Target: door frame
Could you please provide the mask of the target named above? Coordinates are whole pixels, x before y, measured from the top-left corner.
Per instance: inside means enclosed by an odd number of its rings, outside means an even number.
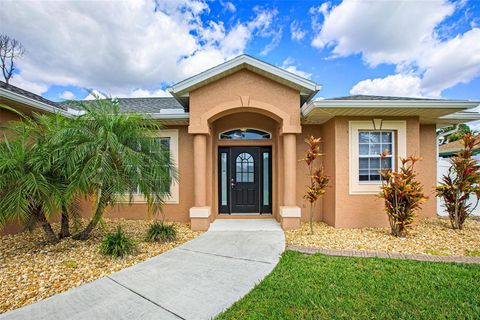
[[[258,198],[259,212],[254,214],[266,214],[271,215],[273,206],[272,202],[273,196],[273,187],[272,166],[273,162],[272,155],[272,146],[258,145],[246,145],[244,146],[218,146],[217,159],[217,186],[218,212],[219,214],[242,215],[242,213],[238,213],[232,212],[232,204],[231,200],[232,198],[231,177],[232,173],[231,162],[231,150],[238,148],[248,148],[253,147],[258,148],[258,166],[259,170],[258,179],[259,177]],[[263,164],[263,157],[264,153],[268,153],[268,182],[269,200],[268,198],[269,205],[263,205],[263,196],[264,186],[263,175],[264,171]],[[226,165],[226,176],[227,190],[226,195],[227,205],[222,205],[222,158],[221,160],[222,154],[227,154]]]

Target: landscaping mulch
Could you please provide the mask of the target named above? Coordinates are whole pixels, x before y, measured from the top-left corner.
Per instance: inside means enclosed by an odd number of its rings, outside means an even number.
[[[104,224],[94,231],[92,238],[86,241],[77,241],[70,239],[66,239],[55,245],[46,245],[42,231],[39,227],[31,233],[27,232],[0,237],[0,314],[49,297],[53,295],[92,281],[130,266],[162,253],[196,237],[201,233],[192,231],[188,224],[177,224],[178,236],[176,241],[167,243],[152,243],[143,241],[149,222],[142,220],[106,219]],[[99,250],[100,243],[106,232],[115,230],[119,225],[137,243],[137,251],[121,260],[102,255]],[[59,229],[59,224],[54,224],[55,231]]]
[[[314,230],[314,235],[310,235],[309,223],[303,223],[301,229],[286,232],[287,244],[301,247],[343,250],[356,250],[382,252],[392,252],[412,254],[426,254],[438,256],[480,256],[480,221],[476,219],[470,219],[466,221],[463,230],[453,230],[448,219],[443,218],[421,220],[409,230],[408,236],[404,238],[397,238],[391,235],[389,228],[340,229],[329,226],[324,223],[315,223]]]

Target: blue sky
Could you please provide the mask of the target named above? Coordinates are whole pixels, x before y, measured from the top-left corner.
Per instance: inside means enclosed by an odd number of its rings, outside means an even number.
[[[66,98],[83,99],[88,95],[84,88],[93,89],[115,96],[164,96],[166,87],[173,83],[240,54],[245,53],[309,78],[324,86],[317,96],[325,98],[353,94],[370,94],[480,100],[480,1],[450,1],[442,0],[420,1],[195,1],[167,0],[155,2],[147,0],[131,1],[87,1],[40,2],[20,1],[2,1],[5,10],[0,11],[0,31],[20,40],[28,51],[18,63],[18,70],[11,83],[58,101]],[[7,12],[18,12],[14,16]]]

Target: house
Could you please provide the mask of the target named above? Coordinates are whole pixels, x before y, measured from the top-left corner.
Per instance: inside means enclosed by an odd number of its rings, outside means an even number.
[[[467,111],[480,103],[467,101],[358,95],[320,100],[312,99],[322,87],[312,81],[246,55],[242,55],[173,85],[169,90],[173,97],[119,99],[122,110],[126,112],[140,112],[156,119],[166,127],[158,135],[169,148],[180,173],[180,181],[171,186],[171,195],[164,208],[166,218],[173,221],[190,222],[193,230],[206,230],[214,219],[243,218],[276,218],[284,229],[298,228],[302,219],[307,220],[309,209],[302,197],[309,178],[305,164],[298,160],[303,157],[306,146],[303,140],[309,136],[322,137],[322,161],[331,184],[316,208],[315,219],[336,227],[347,228],[388,226],[388,221],[381,200],[377,198],[380,185],[378,170],[380,165],[379,154],[383,149],[390,149],[392,156],[386,161],[394,169],[398,168],[398,158],[417,154],[424,159],[417,165],[418,177],[431,197],[423,206],[420,217],[434,217],[437,212],[433,189],[436,183],[436,128],[479,119],[478,114]],[[74,111],[11,86],[1,86],[0,101],[15,107],[43,112],[56,111],[75,117]],[[139,195],[133,204],[112,208],[109,216],[137,219],[145,218],[148,208]],[[1,122],[14,117],[1,111]],[[84,203],[84,211],[88,212],[89,203]]]
[[[439,156],[443,158],[447,158],[453,156],[459,151],[464,148],[464,144],[462,140],[460,140],[462,139],[458,140],[439,145]],[[473,153],[476,157],[480,152],[480,146],[475,146],[473,149]],[[477,134],[476,139],[480,138]]]

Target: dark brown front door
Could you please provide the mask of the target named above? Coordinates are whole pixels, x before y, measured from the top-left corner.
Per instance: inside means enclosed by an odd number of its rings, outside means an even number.
[[[221,147],[219,150],[219,208],[221,213],[249,213],[253,214],[266,213],[271,213],[271,147]]]

